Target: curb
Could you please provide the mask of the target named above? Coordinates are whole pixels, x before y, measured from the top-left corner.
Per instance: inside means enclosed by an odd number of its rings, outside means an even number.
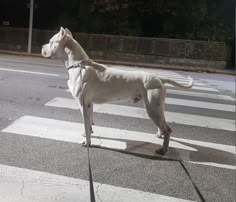
[[[187,66],[173,65],[169,64],[165,64],[155,63],[157,64],[149,63],[142,63],[123,61],[106,60],[100,59],[94,59],[95,61],[106,64],[121,65],[134,66],[139,67],[152,68],[156,68],[172,70],[181,71],[185,71],[201,73],[221,74],[236,76],[236,74],[235,70],[227,69],[219,69],[207,68],[199,67]],[[29,57],[33,57],[42,58],[41,54],[32,53],[20,52],[12,51],[8,51],[0,50],[0,54],[12,55]]]

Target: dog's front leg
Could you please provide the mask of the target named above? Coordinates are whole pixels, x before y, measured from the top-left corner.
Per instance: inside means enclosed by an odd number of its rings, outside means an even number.
[[[88,103],[87,105],[86,103],[82,105],[83,113],[83,119],[84,123],[85,133],[86,140],[82,142],[82,145],[86,146],[87,144],[90,145],[91,143],[91,128],[90,115]]]
[[[82,114],[83,118],[85,131],[86,139],[86,140],[82,142],[82,145],[86,146],[87,144],[90,145],[91,145],[91,122],[90,113],[90,109],[89,109],[91,105],[90,103],[86,101],[85,96],[86,90],[85,92],[86,88],[86,83],[85,86],[83,88],[83,92],[81,96],[82,105],[81,106],[82,110]]]
[[[91,127],[90,125],[91,133],[93,133],[92,125],[94,125],[93,118],[93,105],[91,102],[89,109],[90,121]]]
[[[81,107],[83,107],[83,112],[84,122],[85,132],[86,140],[82,142],[82,145],[86,146],[87,144],[90,145],[91,145],[91,128],[90,117],[89,108],[87,104],[85,104]]]
[[[93,104],[90,104],[90,106],[88,106],[89,115],[90,119],[90,130],[92,134],[93,132],[92,125],[94,125],[93,120]],[[84,123],[84,115],[83,108],[82,104],[78,101],[78,105],[81,112],[81,115]],[[82,136],[85,137],[86,137],[86,133],[83,133]]]

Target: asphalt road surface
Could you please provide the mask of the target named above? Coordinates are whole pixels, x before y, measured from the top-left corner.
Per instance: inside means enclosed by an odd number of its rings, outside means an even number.
[[[141,102],[135,104],[131,102],[112,103],[96,106],[94,110],[94,134],[92,139],[91,158],[91,163],[96,197],[96,201],[125,201],[129,202],[158,201],[208,201],[231,202],[235,201],[235,166],[235,76],[218,75],[136,68],[121,66],[114,67],[128,70],[139,69],[156,73],[163,77],[169,77],[181,82],[187,82],[187,75],[191,74],[195,81],[193,89],[185,91],[169,86],[167,90],[166,107],[166,118],[173,130],[168,154],[163,157],[156,154],[155,150],[161,146],[163,140],[155,136],[157,130],[154,124],[149,120]],[[0,55],[0,201],[89,201],[87,150],[80,145],[84,131],[81,116],[76,104],[67,90],[68,73],[60,62],[35,58]]]

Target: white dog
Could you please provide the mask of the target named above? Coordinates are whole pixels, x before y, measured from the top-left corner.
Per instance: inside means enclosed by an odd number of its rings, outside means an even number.
[[[92,61],[77,41],[73,37],[71,33],[68,29],[61,28],[60,31],[51,38],[48,44],[43,45],[42,50],[42,55],[47,58],[52,57],[56,58],[64,62],[69,74],[68,86],[72,95],[77,101],[80,107],[85,127],[86,140],[82,144],[91,144],[92,122],[93,103],[97,103],[100,104],[110,102],[131,99],[135,102],[142,100],[149,116],[159,129],[164,137],[163,146],[161,149],[157,150],[158,153],[165,154],[168,150],[170,135],[172,131],[170,127],[167,125],[164,114],[164,105],[166,93],[166,89],[163,83],[168,83],[181,88],[191,88],[193,84],[193,80],[189,76],[189,83],[186,85],[179,84],[173,80],[160,78],[155,74],[137,71],[126,71],[109,68],[106,66]]]

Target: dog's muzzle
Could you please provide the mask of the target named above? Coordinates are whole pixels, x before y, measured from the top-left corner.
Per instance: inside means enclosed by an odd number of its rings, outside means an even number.
[[[42,56],[46,58],[50,58],[52,56],[52,52],[50,49],[49,51],[48,44],[46,44],[42,46],[41,52]]]

